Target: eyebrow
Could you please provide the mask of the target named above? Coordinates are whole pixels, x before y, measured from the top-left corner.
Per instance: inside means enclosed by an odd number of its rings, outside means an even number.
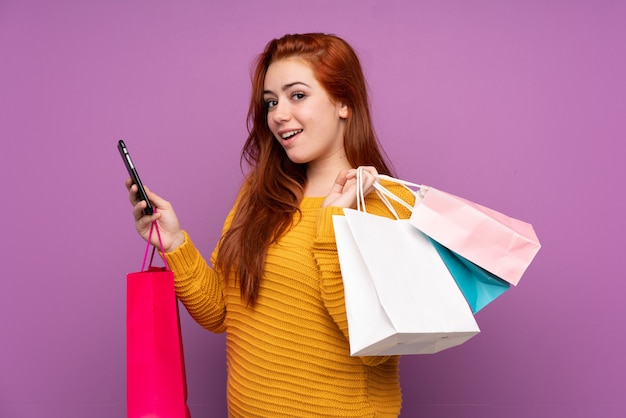
[[[310,86],[303,82],[298,81],[294,82],[286,84],[282,87],[282,91],[285,91],[292,87],[296,86],[297,85],[302,85],[307,87],[310,88]],[[264,96],[266,94],[273,94],[273,91],[269,90],[264,90],[263,92]]]

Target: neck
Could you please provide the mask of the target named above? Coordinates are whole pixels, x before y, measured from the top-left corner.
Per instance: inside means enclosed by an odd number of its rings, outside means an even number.
[[[304,196],[309,197],[324,197],[328,195],[332,188],[338,175],[341,170],[352,168],[346,158],[344,157],[332,161],[309,163],[306,170],[307,178],[304,189]]]

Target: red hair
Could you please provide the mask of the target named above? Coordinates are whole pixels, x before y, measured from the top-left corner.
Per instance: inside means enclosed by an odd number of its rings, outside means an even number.
[[[298,57],[311,67],[317,80],[337,103],[347,104],[348,110],[344,140],[344,146],[347,158],[353,167],[366,165],[373,166],[381,173],[392,174],[387,161],[375,135],[372,125],[366,83],[358,57],[349,44],[337,36],[318,33],[289,35],[270,41],[263,52],[257,58],[252,77],[252,95],[247,118],[249,135],[242,151],[241,159],[249,165],[250,171],[243,185],[231,225],[221,239],[216,265],[227,278],[232,273],[238,275],[242,298],[251,306],[255,303],[264,266],[268,246],[276,241],[292,225],[294,214],[298,212],[306,176],[306,165],[291,162],[282,148],[269,129],[263,97],[265,75],[271,63],[285,58]]]

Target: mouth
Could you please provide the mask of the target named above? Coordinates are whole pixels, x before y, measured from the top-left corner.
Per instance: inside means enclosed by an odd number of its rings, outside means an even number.
[[[298,129],[296,130],[292,130],[285,132],[281,134],[281,138],[285,141],[286,141],[292,138],[301,132],[302,132],[302,129]]]

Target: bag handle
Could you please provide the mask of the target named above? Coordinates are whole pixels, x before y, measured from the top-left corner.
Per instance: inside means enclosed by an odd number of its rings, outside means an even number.
[[[363,179],[362,173],[363,171],[363,167],[359,166],[356,173],[356,191],[357,211],[361,211],[366,212],[365,203],[365,199],[362,179]]]
[[[385,180],[399,184],[403,186],[414,195],[417,200],[423,199],[428,191],[429,187],[421,184],[417,184],[404,180],[399,179],[386,175],[381,174],[377,177],[381,180]],[[414,211],[415,205],[412,206],[386,188],[379,182],[374,184],[374,186],[379,193],[385,196],[384,200],[390,203],[386,198],[390,198],[408,209],[411,213]],[[411,189],[411,187],[417,188],[418,190]]]
[[[166,270],[170,271],[167,261],[163,247],[162,241],[158,225],[156,220],[151,223],[151,224],[145,252],[142,264],[141,271],[143,272],[145,267],[149,248],[150,248],[150,244],[152,235],[154,229],[156,229],[162,256],[162,258],[164,261]],[[156,248],[154,245],[152,251],[148,267],[149,269],[152,265],[153,260]],[[157,210],[155,207],[154,212],[155,214]]]
[[[404,186],[414,193],[416,192],[409,188],[412,187],[422,190],[420,189],[426,188],[426,186],[419,184],[414,183],[404,180],[392,177],[387,175],[382,174],[378,174],[378,179],[393,182]]]
[[[386,205],[395,215],[395,211],[389,200],[390,199],[400,204],[406,208],[413,213],[413,206],[410,205],[405,201],[393,193],[379,182],[374,183],[374,187],[378,194]],[[414,191],[405,185],[403,186],[408,190],[417,197],[418,193]]]
[[[399,179],[383,174],[379,174],[373,186],[377,194],[381,200],[394,216],[396,219],[400,219],[390,200],[390,199],[400,204],[406,208],[412,213],[414,209],[414,207],[399,197],[381,184],[379,180],[384,180],[399,184],[403,186],[418,198],[423,197],[428,189],[426,186]],[[362,175],[363,167],[358,167],[357,170],[356,180],[357,184],[357,210],[366,212],[364,191],[363,188],[363,177]],[[415,192],[411,187],[419,189]]]
[[[363,185],[363,167],[359,166],[357,169],[356,178],[356,182],[357,186],[356,191],[357,211],[361,211],[366,212],[365,195]],[[394,215],[396,219],[400,219],[397,213],[389,201],[380,190],[376,188],[377,179],[374,184],[375,191],[381,200],[390,211]]]

